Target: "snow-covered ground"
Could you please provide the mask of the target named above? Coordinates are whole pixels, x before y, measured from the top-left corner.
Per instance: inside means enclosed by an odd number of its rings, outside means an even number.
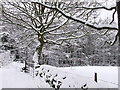
[[[117,86],[118,82],[118,67],[108,66],[85,66],[81,67],[77,66],[79,67],[73,67],[69,68],[71,67],[61,68],[62,70],[75,75],[80,75],[92,78],[94,77],[95,73],[97,73],[98,79],[98,84],[100,81],[116,84]]]
[[[46,65],[42,65],[41,68],[42,69],[44,69],[39,71],[41,72],[45,72],[47,74],[48,72],[47,71],[48,69],[50,74],[48,75],[52,74],[54,77],[57,73],[59,75],[55,78],[58,80],[62,81],[62,86],[60,87],[65,88],[82,88],[80,87],[86,84],[87,84],[87,87],[90,88],[118,88],[118,68],[116,67],[108,67],[102,66],[104,67],[96,66],[86,66],[80,67],[82,66],[74,67],[70,67],[58,68]],[[97,84],[94,80],[94,75],[96,71],[98,77],[98,81]],[[64,80],[61,78],[66,77],[66,79]]]
[[[21,72],[21,67],[23,67],[23,64],[15,62],[12,63],[4,67],[0,68],[0,88],[51,88],[51,83],[49,82],[50,83],[46,82],[49,80],[50,81],[54,79],[53,83],[57,86],[59,84],[61,85],[60,88],[80,88],[86,85],[86,87],[91,88],[118,88],[118,68],[116,67],[108,67],[102,66],[104,67],[94,66],[86,66],[68,67],[64,67],[60,68],[47,65],[41,65],[40,68],[37,68],[35,74],[34,79],[32,75],[32,74]],[[98,81],[97,84],[94,80],[94,75],[95,71],[98,75]]]
[[[19,87],[23,88],[27,88],[31,87],[31,84],[33,88],[34,85],[32,84],[34,84],[31,77],[29,75],[25,74],[24,74],[19,71],[21,69],[17,69],[22,65],[19,64],[18,68],[17,66],[17,62],[16,65],[13,65],[13,63],[11,64],[6,67],[2,67],[1,72],[0,72],[2,76],[2,81],[1,79],[2,83],[2,88],[15,88]]]

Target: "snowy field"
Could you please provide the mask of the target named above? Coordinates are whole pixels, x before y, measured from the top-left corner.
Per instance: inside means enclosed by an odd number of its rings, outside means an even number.
[[[31,73],[27,73],[21,72],[21,67],[23,67],[23,64],[15,62],[12,63],[4,67],[0,68],[0,88],[51,88],[51,84],[46,82],[46,81],[55,79],[55,82],[53,82],[56,86],[59,84],[60,84],[60,88],[80,88],[85,86],[85,88],[118,88],[118,68],[116,67],[108,67],[102,66],[104,67],[94,66],[86,66],[80,67],[82,66],[72,67],[68,67],[60,68],[47,65],[41,65],[40,68],[37,68],[35,74],[34,78],[31,70]],[[98,81],[97,84],[94,80],[94,73],[96,72],[98,76]]]

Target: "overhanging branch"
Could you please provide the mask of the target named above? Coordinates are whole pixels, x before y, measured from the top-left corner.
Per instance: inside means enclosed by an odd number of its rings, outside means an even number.
[[[46,7],[47,8],[56,10],[60,13],[65,17],[67,18],[75,21],[86,25],[90,27],[98,30],[107,29],[118,30],[118,27],[117,26],[109,25],[101,25],[103,26],[99,25],[95,25],[88,22],[84,20],[73,17],[65,13],[60,9],[56,7],[46,5],[42,3],[40,3],[36,2],[39,4]]]

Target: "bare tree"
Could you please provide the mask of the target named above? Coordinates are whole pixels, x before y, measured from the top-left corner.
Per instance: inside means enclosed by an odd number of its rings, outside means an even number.
[[[26,38],[22,40],[24,41],[29,38],[31,38],[30,41],[31,39],[30,43],[35,39],[37,39],[39,43],[39,46],[37,47],[38,51],[39,59],[37,60],[40,60],[42,49],[44,45],[44,44],[49,43],[51,43],[47,40],[46,39],[45,35],[50,33],[51,32],[56,30],[63,26],[66,22],[67,24],[68,19],[64,18],[63,17],[64,22],[60,22],[62,21],[58,18],[62,18],[57,11],[49,9],[34,2],[20,2],[22,3],[14,2],[7,3],[7,7],[3,7],[2,5],[2,14],[4,18],[4,19],[1,20],[10,24],[17,25],[17,26],[25,28],[23,31],[22,35],[24,35],[27,31],[27,36],[24,37]],[[55,25],[54,25],[56,22],[55,18],[56,19],[58,19],[59,23]],[[57,6],[57,3],[51,3],[54,5],[56,4]],[[20,42],[22,42],[21,40]]]
[[[79,2],[77,3],[71,1],[66,3],[64,2],[42,2],[38,1],[40,2],[10,2],[6,4],[2,5],[2,13],[4,18],[2,19],[0,19],[1,20],[10,24],[11,24],[24,28],[22,33],[23,35],[27,32],[28,34],[24,40],[22,41],[24,41],[29,38],[31,38],[30,41],[31,44],[35,39],[37,39],[39,43],[38,52],[39,57],[38,60],[40,60],[41,56],[42,50],[45,44],[62,44],[63,41],[66,40],[78,38],[85,36],[89,33],[89,31],[85,33],[78,36],[73,35],[73,32],[77,32],[78,30],[74,29],[76,30],[71,31],[64,29],[65,26],[70,25],[71,25],[72,21],[74,21],[82,24],[80,25],[83,26],[87,26],[96,30],[118,30],[117,26],[113,25],[115,12],[116,12],[116,7],[112,7],[108,8],[103,6],[99,3],[96,2],[92,3]],[[96,24],[92,19],[94,18],[93,15],[94,14],[98,12],[96,11],[100,9],[110,10],[114,10],[114,12],[112,16],[113,19],[111,20],[109,24],[101,25],[100,24],[96,22]],[[119,32],[118,33],[114,42],[116,42],[118,37],[120,37]],[[59,36],[63,35],[62,38]],[[99,14],[95,16],[97,17]],[[82,28],[81,26],[81,30],[83,30]],[[117,6],[119,6],[118,4]],[[58,36],[56,36],[57,34]],[[54,40],[53,38],[54,36]]]

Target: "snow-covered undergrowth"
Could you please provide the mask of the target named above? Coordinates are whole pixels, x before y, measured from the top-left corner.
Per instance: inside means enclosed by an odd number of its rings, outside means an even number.
[[[6,65],[11,62],[10,53],[10,51],[2,51],[1,49],[0,54],[0,67]]]
[[[64,67],[60,68],[47,65],[42,65],[34,71],[35,74],[33,78],[33,74],[21,72],[21,69],[24,65],[20,63],[14,62],[7,66],[0,68],[0,74],[2,74],[2,88],[118,88],[118,68],[116,67],[108,67],[90,66],[86,66],[80,67],[82,66],[74,67]],[[94,79],[94,74],[96,71],[98,78],[98,82],[95,82]]]

